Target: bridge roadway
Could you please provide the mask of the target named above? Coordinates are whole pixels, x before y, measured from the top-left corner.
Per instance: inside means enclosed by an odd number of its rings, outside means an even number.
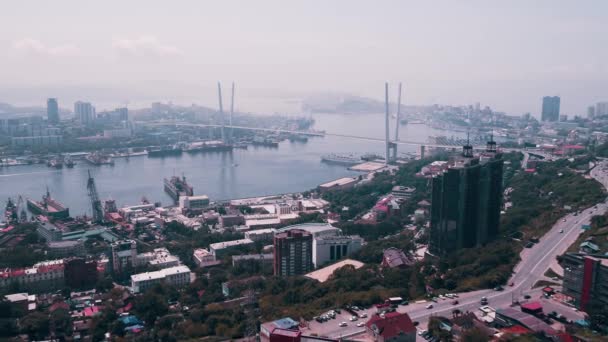
[[[253,127],[229,125],[225,125],[224,128],[228,128],[266,132],[285,133],[313,136],[331,136],[370,141],[385,143],[385,139],[361,136],[345,134],[321,132],[309,131],[301,131],[282,129]],[[213,124],[199,124],[180,122],[136,122],[139,124],[150,126],[169,126],[180,127],[221,128],[223,125]],[[401,145],[422,146],[438,148],[456,149],[462,147],[459,145],[444,145],[402,140],[392,141],[390,142]],[[486,146],[484,145],[472,146],[476,150],[485,150]],[[521,149],[510,148],[509,151],[518,151]],[[504,148],[503,151],[507,151]]]

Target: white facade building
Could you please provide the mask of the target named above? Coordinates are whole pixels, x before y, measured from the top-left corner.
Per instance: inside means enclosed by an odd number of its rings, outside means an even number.
[[[193,253],[193,259],[196,264],[200,267],[207,267],[217,265],[221,263],[221,261],[217,260],[213,254],[208,250],[203,248],[199,249],[195,249]]]
[[[164,283],[172,286],[181,287],[185,286],[194,281],[195,277],[187,266],[182,265],[168,268],[153,272],[149,272],[137,274],[131,276],[131,286],[133,293],[145,292],[146,290],[159,283]]]
[[[344,258],[360,249],[363,241],[362,237],[356,236],[336,235],[334,236],[325,236],[313,239],[312,250],[312,257],[313,265],[317,268],[321,267],[325,264],[331,262]]]
[[[196,196],[179,196],[179,204],[180,208],[190,210],[198,210],[206,208],[210,202],[208,196],[204,195],[200,195]]]
[[[136,260],[136,265],[140,266],[147,264],[158,267],[165,268],[177,266],[181,263],[178,257],[173,255],[165,248],[155,248],[152,252],[142,253],[137,255]]]

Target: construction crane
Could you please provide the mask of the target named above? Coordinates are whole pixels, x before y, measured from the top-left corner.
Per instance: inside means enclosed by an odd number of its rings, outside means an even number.
[[[90,198],[92,207],[92,214],[93,222],[99,223],[103,222],[103,211],[101,202],[99,198],[94,179],[91,175],[90,170],[88,170],[88,177],[87,186],[88,194]]]

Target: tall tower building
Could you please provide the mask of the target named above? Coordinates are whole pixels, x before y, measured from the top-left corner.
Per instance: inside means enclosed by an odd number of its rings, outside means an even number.
[[[74,105],[74,113],[76,118],[82,125],[87,126],[93,123],[95,115],[95,109],[91,103],[87,102],[77,101]]]
[[[59,118],[59,112],[58,103],[56,98],[51,98],[47,99],[47,119],[50,124],[58,124],[60,119]]]
[[[598,116],[603,116],[608,115],[608,102],[598,102],[596,105],[596,106],[595,114]]]
[[[596,111],[594,106],[589,106],[587,109],[587,116],[589,119],[593,119],[595,116]]]
[[[313,238],[312,233],[299,229],[295,229],[276,234],[274,238],[274,274],[281,276],[290,276],[304,274],[313,270],[312,252]]]
[[[494,239],[498,234],[500,216],[502,193],[503,161],[501,155],[497,151],[495,142],[489,141],[485,152],[475,157],[471,146],[465,146],[462,155],[450,161],[450,165],[445,172],[436,176],[432,179],[432,197],[429,253],[438,256],[446,255],[463,248],[468,248],[480,246]]]
[[[132,271],[135,265],[135,261],[137,254],[137,246],[135,240],[120,240],[112,243],[110,247],[110,251],[109,255],[110,257],[109,264],[111,267],[113,273],[117,275],[129,273],[131,271]]]
[[[541,120],[544,121],[556,122],[559,120],[560,106],[560,97],[556,96],[549,96],[543,97],[542,108]]]

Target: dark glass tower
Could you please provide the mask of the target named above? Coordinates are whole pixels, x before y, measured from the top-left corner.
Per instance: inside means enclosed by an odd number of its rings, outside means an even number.
[[[462,155],[452,161],[450,167],[443,173],[434,177],[432,181],[432,198],[429,252],[434,255],[445,255],[463,248],[469,248],[483,245],[498,236],[502,194],[502,182],[503,160],[497,151],[495,142],[490,141],[485,152],[475,157],[471,146],[464,146]]]

